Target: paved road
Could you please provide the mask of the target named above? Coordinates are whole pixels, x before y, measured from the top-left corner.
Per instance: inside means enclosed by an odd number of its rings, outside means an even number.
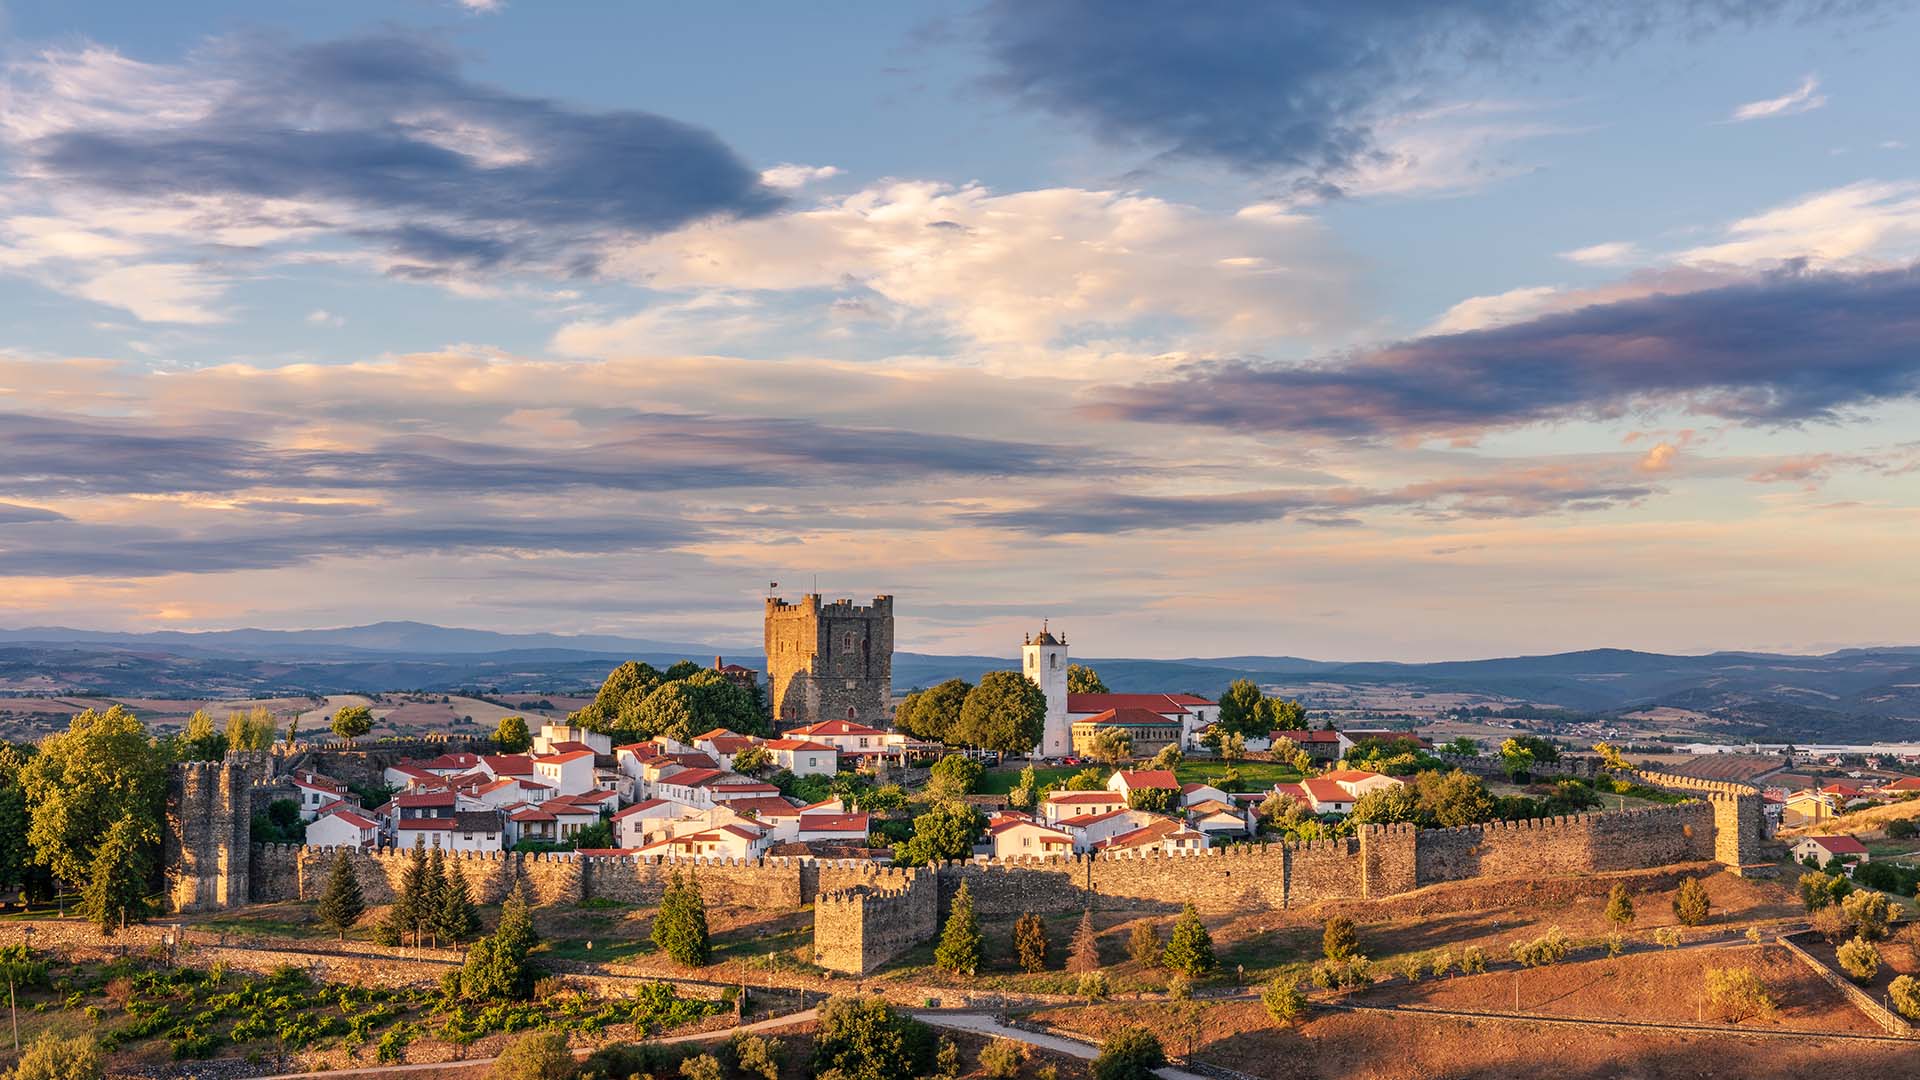
[[[1098,1048],[1086,1043],[1058,1035],[1034,1033],[1004,1025],[988,1014],[964,1012],[915,1012],[914,1016],[931,1025],[1010,1039],[1088,1061],[1097,1056]],[[1156,1071],[1165,1080],[1208,1080],[1198,1074],[1171,1067],[1166,1067]]]
[[[1629,1029],[1674,1033],[1828,1041],[1834,1040],[1897,1044],[1909,1047],[1916,1046],[1916,1039],[1902,1036],[1793,1030],[1737,1026],[1553,1017],[1521,1013],[1451,1010],[1420,1006],[1317,1002],[1316,1007],[1347,1012],[1431,1016],[1481,1021],[1490,1020],[1584,1028]]]

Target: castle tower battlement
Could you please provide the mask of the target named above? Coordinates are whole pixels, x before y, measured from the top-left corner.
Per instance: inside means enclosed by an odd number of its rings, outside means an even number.
[[[831,720],[846,720],[877,726],[886,724],[892,695],[891,668],[894,635],[892,596],[876,596],[870,605],[856,605],[850,598],[824,604],[818,595],[808,594],[795,604],[773,596],[766,601],[765,638],[769,700],[776,726],[782,728]]]

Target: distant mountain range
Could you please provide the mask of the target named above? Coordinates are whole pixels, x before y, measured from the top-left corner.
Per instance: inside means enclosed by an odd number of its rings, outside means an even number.
[[[516,634],[405,622],[322,630],[118,633],[47,627],[0,630],[0,691],[133,697],[217,697],[418,689],[558,693],[590,689],[621,661],[638,658],[661,667],[683,658],[708,663],[716,654],[750,666],[764,665],[759,651],[604,635]],[[1215,696],[1237,677],[1296,687],[1315,685],[1402,687],[1412,692],[1477,694],[1596,712],[1615,712],[1665,705],[1723,716],[1730,732],[1758,737],[1920,737],[1920,647],[1845,649],[1820,656],[1735,652],[1690,656],[1612,649],[1441,663],[1346,662],[1263,656],[1167,659],[1087,658],[1116,691],[1185,691]],[[900,690],[1015,666],[1011,651],[1006,657],[896,653],[893,679]]]

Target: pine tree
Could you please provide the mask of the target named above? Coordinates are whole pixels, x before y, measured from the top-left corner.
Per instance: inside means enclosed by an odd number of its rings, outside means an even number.
[[[1609,922],[1618,927],[1623,928],[1630,926],[1635,920],[1636,915],[1632,899],[1623,882],[1616,882],[1611,889],[1605,911],[1605,916]]]
[[[672,872],[652,927],[651,940],[677,962],[690,967],[704,967],[710,962],[711,947],[703,899],[697,883],[690,877],[684,880],[677,870]]]
[[[503,905],[500,920],[493,934],[476,942],[468,951],[460,976],[461,993],[464,997],[482,999],[524,999],[531,987],[533,971],[526,958],[539,939],[533,927],[529,908],[521,887],[517,885]]]
[[[478,914],[462,869],[458,862],[451,862],[442,890],[435,925],[436,932],[449,942],[456,943],[469,937],[478,929]]]
[[[1098,950],[1097,935],[1089,909],[1085,911],[1073,935],[1065,968],[1070,972],[1082,974],[1098,970],[1101,966]]]
[[[1129,943],[1129,954],[1133,961],[1145,969],[1157,966],[1161,953],[1161,945],[1157,931],[1150,921],[1142,919],[1135,922],[1130,932]]]
[[[1676,893],[1673,903],[1674,914],[1683,925],[1698,926],[1704,924],[1710,915],[1711,903],[1705,887],[1698,878],[1687,878],[1682,881]]]
[[[435,947],[439,944],[442,908],[447,887],[446,862],[440,847],[435,846],[431,852],[422,881],[420,893],[416,900],[416,921],[424,933],[433,935]]]
[[[1015,924],[1014,941],[1017,961],[1023,972],[1036,973],[1045,970],[1048,960],[1049,944],[1043,920],[1036,914],[1029,913],[1021,916]]]
[[[318,906],[318,917],[323,926],[336,930],[343,942],[346,931],[358,922],[365,910],[364,899],[348,853],[343,849],[337,852]]]
[[[401,887],[389,909],[379,937],[383,944],[399,945],[411,940],[418,945],[418,933],[429,912],[420,905],[424,892],[428,863],[424,837],[418,837],[409,864],[403,875]]]
[[[982,957],[982,940],[969,887],[964,882],[953,899],[949,914],[935,953],[935,963],[940,969],[956,974],[975,975]]]
[[[1194,978],[1211,970],[1216,963],[1210,936],[1193,905],[1188,903],[1175,923],[1164,956],[1165,965],[1172,970]]]

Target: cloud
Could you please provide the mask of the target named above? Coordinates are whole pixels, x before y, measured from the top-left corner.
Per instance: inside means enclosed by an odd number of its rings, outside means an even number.
[[[1139,194],[1066,188],[997,193],[978,185],[900,182],[880,185],[777,217],[701,224],[632,245],[606,261],[606,271],[664,292],[727,293],[736,307],[741,293],[814,290],[872,299],[933,320],[941,327],[991,345],[1043,345],[1082,335],[1156,336],[1181,328],[1183,341],[1322,334],[1345,325],[1349,313],[1351,263],[1314,219],[1271,206],[1252,207],[1230,216]],[[582,320],[555,336],[557,351],[591,355],[647,350],[659,319],[644,312],[630,320]]]
[[[1667,410],[1766,424],[1835,419],[1849,410],[1920,394],[1920,268],[1863,273],[1781,272],[1688,293],[1627,299],[1484,330],[1427,336],[1314,365],[1286,365],[1239,359],[1196,364],[1174,378],[1097,392],[1091,407],[1101,415],[1252,431],[1295,431],[1338,437],[1457,435],[1535,424]]]
[[[1634,243],[1622,241],[1615,241],[1596,244],[1561,253],[1561,257],[1574,262],[1589,265],[1610,265],[1630,262],[1638,256],[1638,248]]]
[[[311,325],[337,328],[345,324],[345,317],[324,309],[315,309],[307,314],[305,321]]]
[[[0,525],[7,525],[50,522],[67,520],[66,515],[40,508],[0,502]]]
[[[1750,266],[1804,260],[1814,266],[1848,265],[1873,266],[1920,257],[1920,182],[1865,181],[1819,192],[1735,221],[1726,227],[1727,239],[1681,251],[1673,257],[1681,264],[1697,266]]]
[[[841,170],[834,166],[813,166],[785,163],[765,170],[760,174],[761,182],[769,187],[779,189],[792,189],[840,175]]]
[[[1670,443],[1662,442],[1650,448],[1638,465],[1641,471],[1651,473],[1666,472],[1672,468],[1674,460],[1679,452],[1678,447]]]
[[[255,35],[216,39],[179,66],[143,64],[103,48],[51,49],[8,66],[0,95],[0,139],[17,177],[6,202],[37,205],[69,247],[45,256],[103,259],[125,253],[85,247],[225,244],[224,255],[293,243],[370,248],[395,274],[429,278],[525,269],[560,275],[592,275],[607,247],[716,217],[751,217],[776,211],[785,200],[713,133],[641,110],[587,110],[550,99],[513,94],[466,78],[455,51],[427,38],[388,33],[315,44],[293,44]],[[206,295],[217,282],[182,283],[176,264],[106,269],[83,294],[158,321],[207,321]],[[175,273],[167,287],[188,297],[150,299],[113,275],[151,277],[156,270]]]
[[[1598,5],[1562,0],[1528,5],[1501,0],[1430,0],[1420,3],[1351,4],[1342,0],[1309,0],[1280,4],[1170,5],[1069,0],[1041,4],[996,0],[985,9],[985,40],[995,69],[990,84],[1024,103],[1079,123],[1107,142],[1174,157],[1220,162],[1256,173],[1295,175],[1310,189],[1331,190],[1395,157],[1381,133],[1395,118],[1427,108],[1432,96],[1490,67],[1528,68],[1604,56],[1657,33],[1673,30],[1696,37],[1726,24],[1745,25],[1797,10],[1781,0],[1737,0],[1722,4],[1674,4],[1645,0]],[[1804,18],[1826,14],[1837,5],[1824,5]]]
[[[1795,89],[1779,97],[1751,102],[1738,106],[1729,117],[1730,122],[1744,122],[1803,113],[1823,107],[1827,102],[1826,96],[1818,92],[1819,79],[1809,73]]]

